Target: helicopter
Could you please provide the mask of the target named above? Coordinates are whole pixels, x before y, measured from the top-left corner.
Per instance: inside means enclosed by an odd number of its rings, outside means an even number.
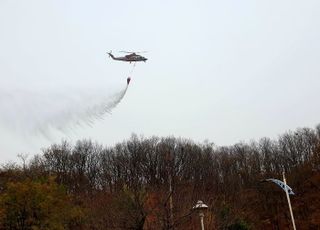
[[[112,51],[106,53],[110,55],[108,56],[110,57],[114,60],[129,62],[129,63],[134,62],[139,62],[141,61],[146,62],[148,59],[142,56],[137,54],[138,53],[145,53],[143,52],[136,52],[120,51],[120,52],[124,53],[128,53],[128,54],[122,57],[114,57],[114,54],[113,56]]]

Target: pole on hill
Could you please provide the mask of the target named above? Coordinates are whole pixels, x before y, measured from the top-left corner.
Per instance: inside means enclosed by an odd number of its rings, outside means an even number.
[[[293,226],[293,230],[296,230],[295,222],[292,209],[291,203],[287,187],[285,175],[285,173],[283,170],[283,181],[285,185],[285,190],[288,203],[291,217],[292,224]]]

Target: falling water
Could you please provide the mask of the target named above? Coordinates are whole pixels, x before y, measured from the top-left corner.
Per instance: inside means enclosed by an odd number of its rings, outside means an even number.
[[[7,91],[1,90],[0,95],[0,126],[6,127],[21,134],[28,135],[42,135],[48,138],[53,130],[57,130],[64,133],[68,133],[76,128],[84,126],[90,126],[99,119],[103,119],[107,113],[110,113],[121,101],[125,95],[129,85],[130,80],[128,77],[127,82],[125,87],[111,94],[103,89],[70,89],[61,90],[63,89],[19,90],[13,90]]]

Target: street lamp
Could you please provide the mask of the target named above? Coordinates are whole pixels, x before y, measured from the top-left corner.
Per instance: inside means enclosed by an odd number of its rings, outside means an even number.
[[[289,209],[291,217],[293,228],[295,230],[296,230],[295,222],[292,210],[291,203],[288,191],[287,185],[286,182],[285,173],[283,170],[283,179],[285,190],[288,203],[289,207]]]
[[[208,209],[208,206],[205,204],[200,200],[199,200],[193,208],[193,210],[197,210],[199,213],[200,220],[201,222],[201,230],[204,230],[204,211]]]

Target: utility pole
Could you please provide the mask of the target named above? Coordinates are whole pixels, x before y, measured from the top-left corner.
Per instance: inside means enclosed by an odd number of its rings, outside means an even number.
[[[173,199],[172,194],[173,196],[172,181],[172,176],[170,171],[169,178],[169,191],[170,195],[169,196],[169,200],[170,216],[170,222],[171,228],[172,230],[174,229],[173,225],[174,221],[173,216]]]
[[[172,159],[173,159],[171,151],[170,150],[167,154],[166,159],[167,167],[167,171],[169,187],[169,229],[174,230],[174,224],[173,207],[173,194],[172,177]]]

